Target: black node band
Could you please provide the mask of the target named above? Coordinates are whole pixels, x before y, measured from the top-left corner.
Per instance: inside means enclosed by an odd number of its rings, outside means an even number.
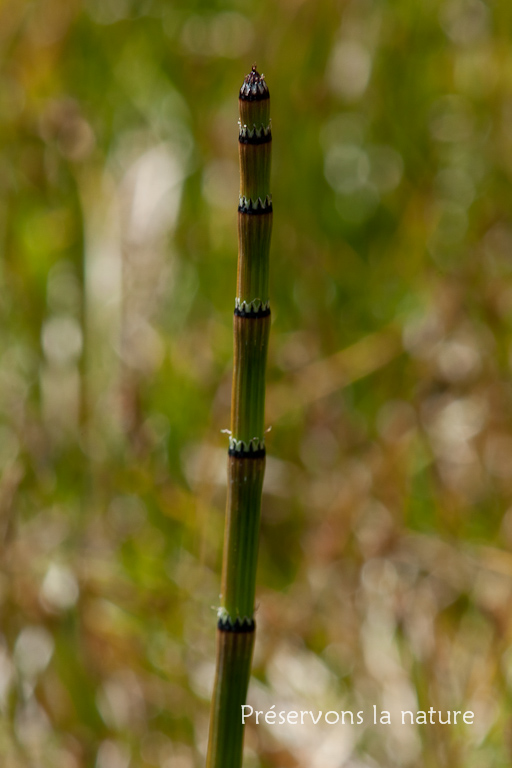
[[[265,308],[261,308],[257,310],[246,310],[239,308],[235,308],[234,313],[235,316],[245,318],[253,318],[251,319],[263,318],[269,316],[271,312],[269,307]]]
[[[263,448],[251,449],[247,451],[230,448],[228,450],[228,456],[240,459],[258,459],[266,457],[266,450],[264,446]]]
[[[220,618],[217,625],[218,629],[224,632],[241,633],[251,633],[255,631],[255,620],[245,619],[242,621],[237,617],[233,623],[230,619],[224,619]]]
[[[239,135],[239,143],[243,144],[252,145],[260,145],[265,144],[271,142],[272,138],[271,131],[266,134],[262,133],[262,135],[258,137],[255,133],[252,137],[247,136]]]
[[[273,208],[272,203],[267,204],[264,208],[259,206],[257,208],[253,208],[252,203],[248,206],[238,206],[238,212],[249,215],[265,215],[273,212]]]

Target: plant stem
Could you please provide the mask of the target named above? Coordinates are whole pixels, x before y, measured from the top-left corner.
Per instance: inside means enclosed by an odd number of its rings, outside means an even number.
[[[261,498],[265,464],[264,421],[265,373],[270,321],[268,286],[270,241],[272,224],[272,205],[269,191],[271,140],[268,87],[254,66],[240,89],[239,108],[240,203],[238,210],[238,265],[234,323],[234,358],[230,440],[228,462],[228,487],[221,598],[217,634],[217,668],[212,702],[207,768],[241,768],[244,736],[240,707],[245,703],[249,681],[255,630],[254,609]]]

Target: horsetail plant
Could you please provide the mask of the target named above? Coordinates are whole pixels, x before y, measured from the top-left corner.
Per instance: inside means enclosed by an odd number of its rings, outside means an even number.
[[[216,674],[211,710],[207,768],[240,768],[242,763],[243,741],[242,707],[245,703],[249,681],[255,633],[254,606],[261,498],[265,464],[264,419],[265,373],[270,321],[268,285],[270,243],[272,223],[272,204],[269,190],[271,147],[271,135],[268,86],[254,66],[243,82],[239,96],[239,117],[240,197],[238,211],[238,254],[237,291],[234,314],[234,358],[228,464],[228,488],[220,607],[218,614]]]

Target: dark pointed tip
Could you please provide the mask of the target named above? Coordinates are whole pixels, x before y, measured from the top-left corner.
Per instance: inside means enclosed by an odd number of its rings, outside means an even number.
[[[254,82],[259,82],[261,79],[261,75],[258,73],[257,68],[257,64],[255,63],[252,67],[250,73],[245,77],[244,82],[248,82],[252,84]]]
[[[257,66],[254,64],[249,74],[247,74],[240,90],[240,99],[248,101],[254,101],[268,99],[269,97],[269,92],[268,87],[265,81],[265,76],[257,71]]]

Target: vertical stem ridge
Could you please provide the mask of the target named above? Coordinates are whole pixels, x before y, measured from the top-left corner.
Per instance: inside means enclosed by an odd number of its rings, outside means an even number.
[[[229,478],[221,598],[221,603],[228,616],[234,619],[238,618],[243,622],[253,618],[260,515],[260,501],[264,474],[265,460],[264,456],[258,458],[229,456],[228,461],[228,474]]]
[[[212,724],[208,748],[207,768],[240,768],[242,763],[243,743],[243,729],[240,709],[246,700],[254,641],[254,628],[241,632],[226,630],[218,627],[217,634],[216,678],[211,708],[211,720]]]
[[[234,357],[232,399],[231,432],[233,437],[247,445],[255,438],[263,443],[264,431],[264,407],[266,359],[270,326],[270,314],[262,317],[246,317],[234,316]]]
[[[237,277],[237,299],[247,305],[255,299],[260,299],[263,306],[267,306],[269,302],[269,289],[268,285],[269,267],[268,261],[272,226],[272,213],[251,216],[239,211],[238,221],[239,267]]]

